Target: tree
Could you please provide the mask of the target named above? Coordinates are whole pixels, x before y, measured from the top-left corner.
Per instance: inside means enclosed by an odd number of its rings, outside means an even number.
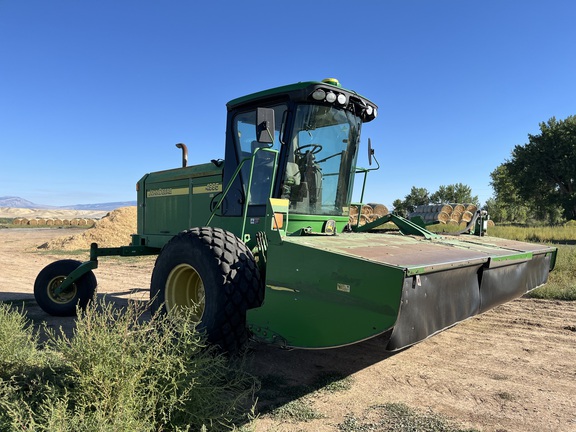
[[[398,199],[393,202],[394,212],[399,215],[406,217],[409,213],[414,211],[415,207],[419,205],[425,205],[430,203],[429,192],[424,188],[418,188],[413,186],[409,194],[405,196],[404,201]]]
[[[494,197],[486,201],[486,209],[489,213],[492,219],[498,222],[505,222],[525,223],[529,213],[533,213],[530,203],[521,198],[506,165],[501,163],[490,175],[492,180],[490,183],[494,190]]]
[[[472,196],[472,191],[470,187],[461,183],[446,185],[441,185],[438,190],[430,196],[430,202],[440,204],[455,203],[472,203],[478,206],[479,201],[477,196]]]
[[[516,145],[512,152],[512,157],[504,164],[517,191],[519,196],[525,200],[533,202],[541,214],[547,214],[550,219],[557,214],[557,208],[562,207],[566,219],[576,219],[576,116],[570,116],[564,120],[557,121],[554,116],[546,123],[540,123],[540,135],[528,135],[529,141],[526,145]]]

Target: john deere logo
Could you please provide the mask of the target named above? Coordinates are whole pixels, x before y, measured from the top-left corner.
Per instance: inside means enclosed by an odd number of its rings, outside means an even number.
[[[172,196],[181,195],[185,195],[189,194],[189,188],[166,188],[152,189],[147,191],[147,198],[159,197]]]

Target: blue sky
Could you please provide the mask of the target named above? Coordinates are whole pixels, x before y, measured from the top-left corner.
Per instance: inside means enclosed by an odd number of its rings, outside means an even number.
[[[434,192],[441,186],[460,182],[469,185],[482,203],[492,195],[489,173],[506,159],[515,145],[528,143],[528,134],[537,134],[542,121],[576,114],[576,2],[569,0],[505,0],[289,1],[201,2],[178,0],[0,0],[0,196],[16,195],[39,204],[60,205],[135,200],[135,182],[147,172],[177,167],[181,162],[177,142],[188,144],[190,165],[224,156],[226,102],[242,95],[289,83],[335,77],[345,86],[369,98],[379,106],[379,117],[363,129],[359,166],[367,166],[366,147],[370,136],[382,169],[369,175],[365,201],[391,205],[394,199],[404,197],[413,185]],[[362,181],[357,179],[357,200]]]

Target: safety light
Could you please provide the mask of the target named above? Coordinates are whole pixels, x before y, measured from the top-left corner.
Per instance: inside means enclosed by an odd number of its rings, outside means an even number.
[[[325,83],[338,87],[341,87],[341,84],[340,84],[338,79],[334,78],[325,78],[327,79],[323,79],[322,82]]]
[[[337,98],[336,94],[332,92],[328,92],[326,95],[326,101],[330,103],[334,103],[335,102]]]
[[[338,94],[337,99],[338,103],[342,105],[344,105],[346,102],[346,96],[343,94]]]
[[[369,116],[371,116],[373,112],[373,107],[369,105],[366,108],[366,114]]]
[[[316,89],[312,94],[313,99],[320,101],[325,99],[324,98],[326,97],[326,93],[325,91],[321,89]]]

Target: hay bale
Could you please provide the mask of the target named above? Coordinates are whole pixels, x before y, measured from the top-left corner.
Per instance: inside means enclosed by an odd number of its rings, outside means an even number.
[[[469,213],[475,214],[478,209],[476,205],[472,204],[467,204],[465,208],[465,210],[471,212]]]
[[[490,227],[490,228],[495,226],[495,222],[494,224],[493,220],[489,219],[487,222],[487,226]]]
[[[450,216],[451,221],[453,221],[457,223],[458,225],[461,220],[462,216],[462,212],[454,210]]]
[[[39,225],[39,220],[37,219],[32,219],[28,221],[28,225],[31,226],[35,226]]]
[[[12,223],[15,225],[26,225],[28,221],[27,219],[21,218],[17,218],[12,221]]]
[[[361,213],[363,215],[372,215],[374,212],[373,207],[367,204],[362,206]]]
[[[36,225],[41,226],[46,226],[47,224],[47,220],[42,218],[38,218],[40,219],[36,219],[37,221]]]
[[[350,208],[349,216],[354,216],[358,215],[358,206],[354,205],[353,204]]]
[[[371,215],[361,214],[360,216],[359,225],[362,226],[372,221],[370,219]]]
[[[62,221],[62,225],[67,226],[71,225],[71,221],[68,219],[63,219]]]
[[[62,226],[63,224],[62,220],[60,219],[54,219],[53,221],[53,225],[56,226]]]
[[[453,209],[453,207],[449,204],[444,204],[446,205],[442,205],[440,212],[444,212],[448,214],[449,216],[452,213]]]
[[[439,221],[442,223],[446,223],[451,219],[451,215],[448,213],[444,211],[440,211],[438,214],[437,219]]]
[[[373,211],[373,213],[379,216],[380,217],[385,216],[389,214],[389,210],[388,209],[385,205],[376,203],[369,203],[368,205],[372,207]]]
[[[461,214],[466,210],[465,206],[463,204],[453,203],[455,204],[451,204],[452,208],[453,208],[453,212],[458,212]]]
[[[462,214],[461,220],[466,223],[469,223],[472,219],[474,216],[474,214],[467,210]]]

